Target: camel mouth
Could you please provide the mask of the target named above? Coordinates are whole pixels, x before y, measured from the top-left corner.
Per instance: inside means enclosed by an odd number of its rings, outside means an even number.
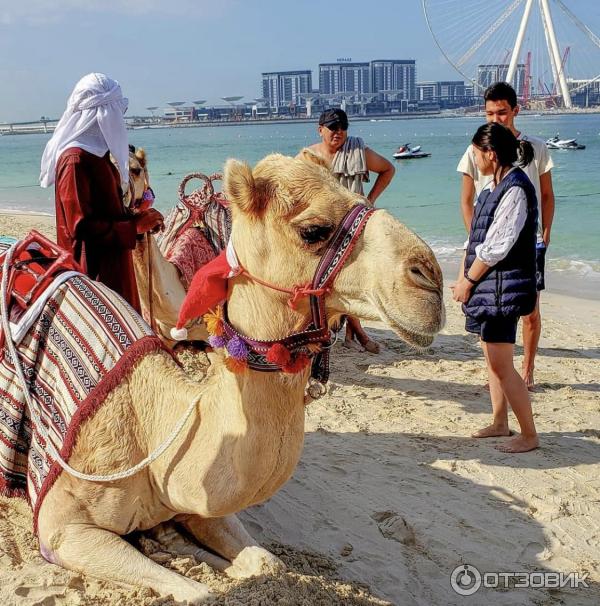
[[[434,342],[435,335],[428,332],[424,332],[419,330],[415,327],[400,320],[391,314],[378,299],[376,304],[382,319],[403,341],[416,348],[423,349],[430,346]]]
[[[394,332],[403,340],[411,346],[421,349],[428,347],[434,342],[434,336],[422,333],[419,333],[408,329],[388,319],[387,321]]]

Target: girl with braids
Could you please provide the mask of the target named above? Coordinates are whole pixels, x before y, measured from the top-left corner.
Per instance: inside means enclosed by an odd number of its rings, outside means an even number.
[[[527,385],[514,367],[513,357],[518,318],[532,312],[536,303],[536,233],[538,217],[538,207],[534,186],[521,168],[533,160],[532,144],[524,140],[519,141],[509,129],[497,123],[488,123],[478,129],[472,140],[476,164],[481,174],[491,176],[492,180],[479,196],[472,220],[462,276],[452,287],[454,300],[462,302],[466,320],[466,330],[479,335],[487,363],[493,418],[492,424],[472,434],[478,438],[512,435],[508,423],[508,405],[510,405],[520,425],[521,434],[496,447],[505,452],[525,452],[539,447]]]

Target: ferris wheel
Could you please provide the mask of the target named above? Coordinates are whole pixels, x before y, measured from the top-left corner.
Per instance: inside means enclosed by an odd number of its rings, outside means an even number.
[[[520,98],[526,103],[537,98],[561,100],[565,108],[572,108],[572,99],[577,93],[600,87],[600,39],[581,18],[573,13],[561,0],[436,0],[421,0],[428,27],[436,43],[446,60],[467,80],[473,84],[475,94],[480,94],[493,82],[503,80],[512,83]]]

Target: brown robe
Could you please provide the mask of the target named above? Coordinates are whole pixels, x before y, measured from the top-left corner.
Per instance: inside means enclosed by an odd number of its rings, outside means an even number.
[[[102,282],[122,296],[139,312],[140,306],[131,253],[136,244],[136,229],[134,218],[123,204],[119,172],[110,160],[108,152],[104,157],[98,157],[80,148],[70,148],[62,153],[57,163],[55,182],[55,194],[57,241],[60,246],[71,252],[89,277]]]

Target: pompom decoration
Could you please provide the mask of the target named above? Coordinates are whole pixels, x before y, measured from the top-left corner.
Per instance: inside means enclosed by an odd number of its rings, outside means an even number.
[[[175,327],[173,327],[170,332],[171,337],[173,340],[180,341],[187,340],[188,338],[188,332],[186,328],[181,328],[179,329]]]
[[[248,365],[245,360],[241,360],[231,357],[226,357],[224,361],[225,364],[228,369],[235,374],[242,374],[248,370]]]
[[[226,346],[227,342],[225,338],[221,336],[214,335],[210,335],[212,336],[209,336],[208,340],[211,346],[216,349],[223,348]]]
[[[227,350],[231,357],[240,360],[246,360],[248,353],[248,348],[244,341],[238,336],[235,336],[226,344]]]
[[[286,373],[294,374],[299,372],[306,368],[310,364],[310,359],[307,355],[303,353],[298,353],[295,359],[283,367],[282,370]]]
[[[291,355],[288,349],[283,345],[279,343],[275,343],[275,344],[271,346],[267,352],[265,357],[268,362],[282,367],[290,363],[291,359]]]
[[[203,317],[203,320],[207,328],[209,334],[217,336],[222,336],[223,332],[223,313],[221,307],[217,307],[214,311],[206,313]]]

